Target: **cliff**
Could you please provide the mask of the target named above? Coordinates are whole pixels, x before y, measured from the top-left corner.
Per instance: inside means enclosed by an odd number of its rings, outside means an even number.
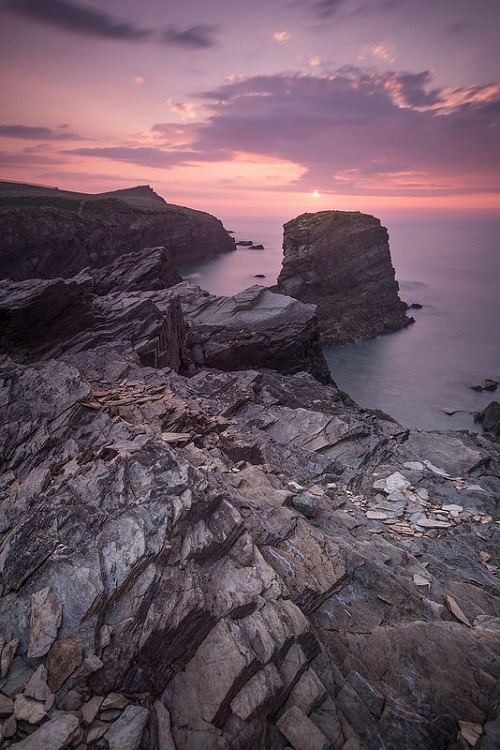
[[[0,455],[0,741],[2,750],[247,750],[438,750],[495,749],[499,735],[498,709],[500,600],[498,596],[498,499],[500,491],[500,442],[484,434],[408,431],[384,413],[361,409],[331,383],[325,384],[298,368],[317,367],[314,307],[253,286],[233,298],[217,298],[177,279],[165,248],[150,248],[71,278],[0,282]]]
[[[235,244],[219,220],[207,213],[169,204],[147,186],[94,195],[2,182],[0,188],[0,277],[14,279],[69,277],[88,266],[102,267],[118,257],[148,246],[166,246],[169,250],[175,266],[201,260],[220,253],[235,250]]]
[[[284,253],[282,269],[278,278],[278,290],[304,302],[312,302],[318,306],[318,318],[323,343],[345,343],[372,338],[379,334],[397,330],[409,324],[413,320],[405,315],[406,305],[399,299],[398,288],[391,260],[387,231],[375,217],[357,212],[325,211],[313,214],[304,214],[284,224]]]

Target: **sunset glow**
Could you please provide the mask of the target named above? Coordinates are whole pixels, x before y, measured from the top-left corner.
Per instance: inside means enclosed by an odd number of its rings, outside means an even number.
[[[346,207],[371,211],[499,211],[500,6],[497,0],[444,0],[419,3],[345,0],[237,4],[216,0],[209,6],[197,0],[171,6],[157,0],[97,0],[91,4],[79,0],[3,0],[0,4],[3,61],[0,136],[1,178],[95,192],[148,183],[169,201],[228,215],[250,214],[289,216],[313,200],[317,209]]]

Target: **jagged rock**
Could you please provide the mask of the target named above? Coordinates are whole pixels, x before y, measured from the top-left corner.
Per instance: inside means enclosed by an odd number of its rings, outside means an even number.
[[[293,706],[277,721],[277,725],[280,731],[291,743],[295,750],[327,750],[330,741],[323,734],[303,712],[298,706]]]
[[[120,257],[145,247],[168,246],[176,265],[193,262],[235,249],[234,241],[215,217],[203,212],[168,204],[148,186],[144,186],[95,195],[20,185],[2,182],[0,186],[0,277],[13,279],[71,277],[88,266],[99,269]]]
[[[314,302],[318,307],[318,320],[323,343],[343,343],[372,338],[379,334],[397,330],[409,324],[413,319],[406,316],[406,304],[399,299],[397,283],[391,261],[387,231],[375,217],[356,212],[325,211],[313,214],[303,214],[284,225],[284,251],[283,266],[278,278],[278,291],[305,302]]]
[[[12,699],[0,693],[0,718],[4,719],[8,717],[13,714],[14,710],[14,703]]]
[[[32,595],[31,604],[30,635],[30,640],[28,652],[28,656],[31,658],[41,657],[47,653],[55,639],[62,620],[62,605],[59,599],[50,589],[50,587],[46,587]]]
[[[13,638],[15,639],[8,640],[3,647],[1,654],[1,658],[0,663],[1,667],[0,672],[2,678],[6,677],[8,674],[14,658],[19,642],[18,638]]]
[[[475,416],[475,420],[480,422],[484,431],[491,432],[500,437],[500,403],[492,400],[484,410]]]
[[[43,704],[37,701],[27,698],[23,694],[19,694],[16,696],[14,710],[16,720],[19,721],[23,720],[28,722],[31,724],[38,724],[46,717],[47,713]]]
[[[135,706],[129,705],[123,712],[119,719],[115,721],[103,737],[107,740],[110,750],[136,750],[139,746],[142,734],[149,715],[149,711],[139,706]]]
[[[147,289],[155,281],[132,264],[117,278],[117,289],[102,295],[93,271],[68,281],[94,313],[99,308],[110,340],[87,328],[72,338],[55,335],[47,349],[16,348],[12,338],[4,338],[14,356],[0,357],[0,631],[2,648],[19,639],[18,654],[0,684],[0,692],[19,703],[36,698],[50,719],[27,739],[23,733],[29,725],[7,718],[14,743],[30,748],[59,750],[71,743],[148,750],[222,750],[222,748],[450,748],[457,737],[458,720],[488,727],[498,674],[498,546],[495,543],[498,493],[500,492],[500,449],[496,439],[478,433],[421,433],[403,428],[385,414],[360,409],[332,383],[324,384],[303,371],[292,375],[274,373],[265,363],[273,346],[260,354],[259,370],[190,370],[187,378],[173,368],[151,367],[138,356],[134,312],[147,305],[163,318],[177,286],[193,298],[186,307],[201,311],[206,302],[208,322],[219,321],[207,333],[222,345],[226,329],[228,368],[231,336],[221,310],[247,317],[248,334],[275,295],[250,290],[234,300],[200,296],[183,285]],[[52,591],[62,605],[63,616],[45,663],[27,665],[32,594]],[[62,708],[77,709],[60,738],[43,740]],[[453,599],[463,616],[459,621],[448,603]],[[58,709],[47,708],[55,689]],[[121,311],[127,320],[122,329],[117,322]],[[81,308],[67,308],[68,320]]]
[[[209,294],[195,285],[185,282],[170,289],[163,297],[170,299],[175,296],[180,300],[184,316],[189,326],[186,346],[199,353],[195,359],[203,366],[225,370],[246,369],[254,367],[269,367],[288,374],[302,370],[310,372],[322,382],[331,382],[331,376],[319,344],[316,314],[316,308],[312,305],[305,305],[287,296],[274,294],[265,287],[255,285],[231,297],[222,297]]]
[[[70,639],[65,639],[60,641],[56,641],[51,647],[47,659],[47,683],[52,691],[55,693],[83,662],[81,645]]]
[[[16,750],[64,750],[68,748],[79,732],[79,721],[77,717],[71,714],[67,714],[63,713],[45,723],[32,734],[23,740],[16,743]]]

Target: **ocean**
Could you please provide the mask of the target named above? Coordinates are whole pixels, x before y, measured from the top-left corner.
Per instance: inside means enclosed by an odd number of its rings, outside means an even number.
[[[489,378],[500,381],[500,219],[473,220],[468,218],[442,219],[432,217],[381,222],[388,228],[392,260],[400,288],[400,296],[407,303],[418,302],[423,308],[410,311],[416,322],[404,330],[361,343],[339,347],[326,347],[324,351],[335,382],[361,406],[383,410],[405,426],[424,429],[480,429],[473,419],[474,413],[483,409],[491,400],[500,400],[500,385],[496,393],[474,391],[469,387]],[[226,229],[233,230],[236,240],[248,240],[264,245],[264,251],[240,247],[234,253],[226,254],[197,265],[181,268],[180,274],[215,294],[231,295],[253,284],[273,285],[281,268],[282,252],[282,223],[265,219],[225,221]],[[445,414],[444,408],[457,411],[452,415]]]

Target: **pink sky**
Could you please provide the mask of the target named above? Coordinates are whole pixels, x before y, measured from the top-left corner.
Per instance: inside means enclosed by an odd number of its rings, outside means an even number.
[[[2,55],[2,108],[0,116],[0,176],[4,179],[44,183],[68,189],[97,192],[148,183],[168,201],[207,210],[222,217],[271,216],[284,220],[300,212],[333,208],[397,214],[412,211],[498,211],[500,159],[500,3],[496,0],[279,0],[185,0],[181,3],[147,0],[0,0],[0,31]]]

